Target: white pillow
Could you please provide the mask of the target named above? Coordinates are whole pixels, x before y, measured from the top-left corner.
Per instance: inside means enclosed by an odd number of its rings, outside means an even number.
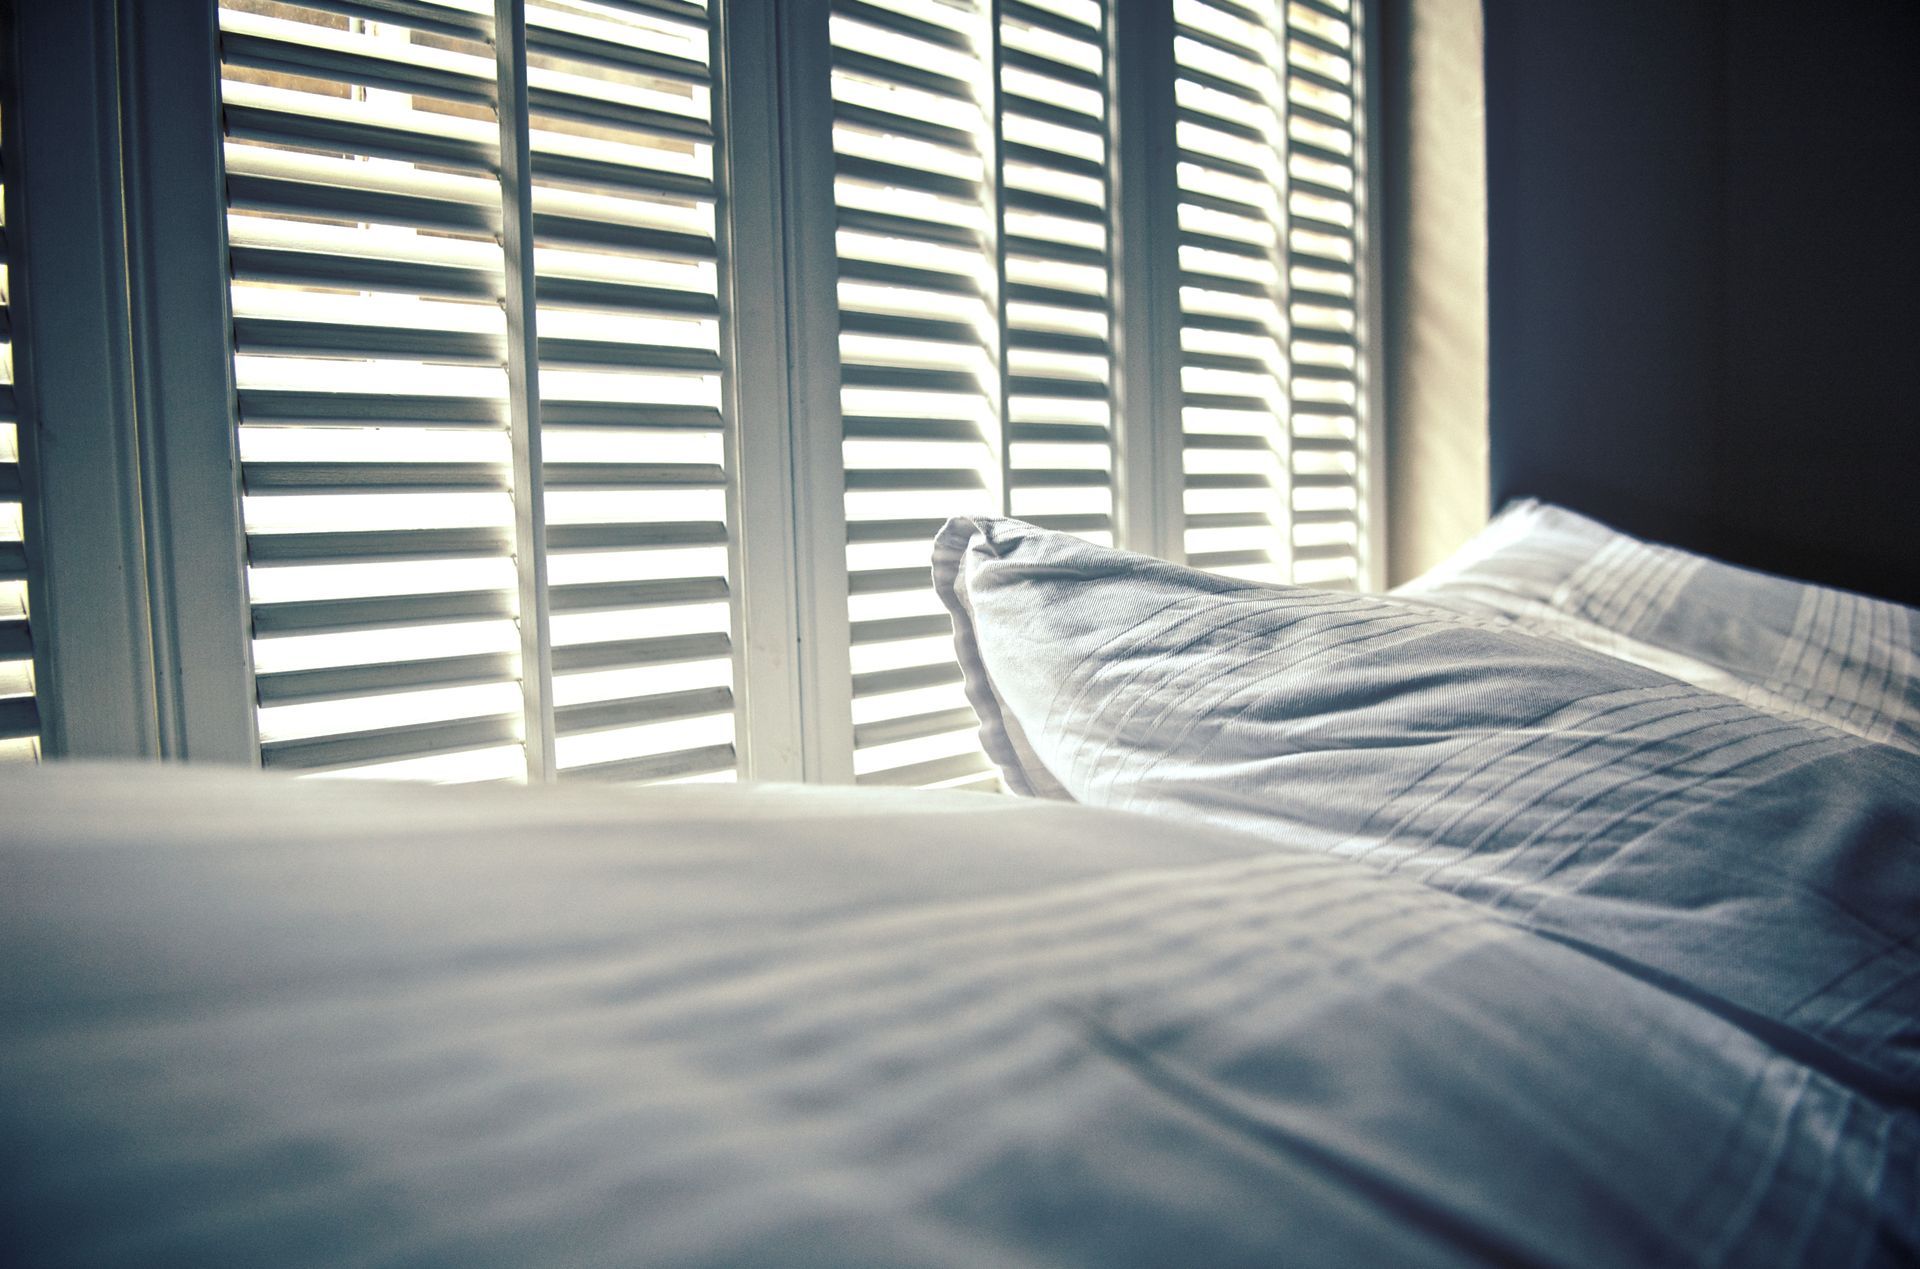
[[[1468,613],[1505,619],[1621,657],[1769,710],[1817,720],[1868,739],[1920,752],[1920,612],[1903,605],[1740,568],[1672,547],[1647,543],[1563,508],[1528,500],[1512,504],[1449,560],[1393,592]]]
[[[1231,826],[1410,874],[1745,1020],[1789,1050],[1903,1101],[1920,1100],[1920,757],[1806,721],[1775,715],[1595,651],[1411,600],[1241,582],[1110,549],[1011,520],[953,520],[935,543],[934,583],[954,614],[959,653],[986,747],[1014,790]]]

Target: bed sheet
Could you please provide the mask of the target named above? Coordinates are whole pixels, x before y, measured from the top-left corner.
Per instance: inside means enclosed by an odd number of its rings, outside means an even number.
[[[977,795],[762,787],[641,791],[383,788],[173,769],[69,766],[0,775],[0,965],[0,1222],[18,1264],[371,1265],[1414,1265],[1911,1264],[1920,1245],[1920,1134],[1912,1117],[1785,1056],[1761,1038],[1592,957],[1497,920],[1469,901],[1338,858],[1169,819]]]

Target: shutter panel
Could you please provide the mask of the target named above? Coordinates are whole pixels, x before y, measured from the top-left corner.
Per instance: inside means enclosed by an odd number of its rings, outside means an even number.
[[[505,323],[492,15],[427,3],[381,3],[377,22],[357,3],[293,5],[228,0],[221,13],[236,377],[262,754],[267,767],[456,779],[523,777]]]
[[[40,722],[35,688],[25,545],[24,487],[20,459],[20,423],[14,388],[15,311],[11,303],[14,247],[4,217],[0,215],[0,762],[34,760],[39,756]],[[15,120],[11,116],[16,95],[10,82],[0,94],[9,116],[0,119],[0,208],[13,204],[12,174],[6,170],[6,160],[14,151]],[[0,51],[0,72],[12,77],[11,47]]]
[[[837,0],[832,21],[844,439],[856,779],[862,783],[995,787],[952,656],[950,625],[931,589],[927,562],[931,537],[948,515],[1011,513],[1111,541],[1113,523],[1107,111],[1104,6],[1082,0],[1051,4]]]
[[[838,0],[831,19],[844,445],[856,779],[861,782],[926,784],[980,778],[987,770],[952,654],[950,625],[930,585],[928,558],[932,536],[949,514],[997,514],[1005,504],[996,240],[990,15],[982,5]]]
[[[1290,104],[1287,138],[1289,234],[1288,280],[1291,369],[1291,533],[1292,579],[1314,585],[1357,586],[1364,580],[1369,527],[1366,512],[1367,391],[1368,315],[1366,171],[1361,19],[1364,7],[1349,0],[1290,0],[1286,7],[1288,99]]]
[[[528,6],[525,31],[496,65],[492,10],[483,0],[227,0],[223,16],[240,427],[264,758],[273,766],[454,779],[548,772],[607,779],[728,778],[736,767],[731,392],[711,13],[689,0],[548,0]],[[1088,0],[834,0],[830,29],[854,770],[862,783],[992,784],[925,566],[930,534],[950,514],[1007,513],[1111,543],[1115,534],[1114,273],[1108,6]],[[1364,548],[1364,216],[1356,13],[1334,0],[1173,0],[1178,214],[1178,255],[1185,551],[1191,563],[1247,576],[1357,582]],[[500,154],[501,101],[526,108],[527,154]]]
[[[528,39],[541,408],[557,762],[562,776],[625,780],[730,776],[735,766],[726,443],[723,384],[711,34],[706,8],[676,0],[530,5]]]
[[[272,768],[453,780],[525,776],[521,571],[543,566],[549,585],[556,759],[563,771],[632,780],[731,770],[731,673],[718,356],[713,172],[706,10],[688,3],[532,4],[525,30],[537,308],[525,330],[509,330],[505,202],[526,192],[502,183],[492,7],[486,0],[318,0],[297,6],[262,0],[224,0],[221,17],[240,437],[263,759]],[[538,406],[511,400],[509,339],[537,339]],[[515,488],[512,418],[528,417],[545,493]],[[524,521],[544,526],[548,556],[516,533],[516,498]]]
[[[1097,0],[1003,0],[999,22],[1000,220],[1011,514],[1043,526],[1077,533],[1106,545],[1114,545],[1114,395],[1110,139],[1105,6]]]
[[[1357,42],[1349,0],[1175,0],[1185,503],[1185,550],[1192,565],[1241,576],[1327,585],[1358,584],[1364,543],[1364,326],[1361,315],[1364,209]]]

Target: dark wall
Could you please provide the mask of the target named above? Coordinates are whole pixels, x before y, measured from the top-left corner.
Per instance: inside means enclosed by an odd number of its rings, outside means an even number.
[[[1528,494],[1564,503],[1642,535],[1693,547],[1743,564],[1920,603],[1920,148],[1920,7],[1911,0],[1862,0],[1810,10],[1783,0],[1486,0],[1491,490],[1495,503]]]
[[[1920,5],[1913,0],[1858,0],[1794,10],[1778,0],[1728,4],[1728,249],[1727,396],[1716,504],[1725,531],[1781,572],[1830,571],[1837,583],[1920,603]]]

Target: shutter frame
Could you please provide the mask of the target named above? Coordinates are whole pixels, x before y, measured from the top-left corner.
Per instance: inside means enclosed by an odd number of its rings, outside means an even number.
[[[1131,549],[1177,562],[1184,558],[1180,428],[1153,425],[1180,416],[1180,307],[1177,257],[1163,246],[1180,240],[1175,165],[1175,67],[1171,0],[1116,0],[1114,53],[1117,75],[1134,87],[1120,94],[1115,122],[1119,155],[1118,237],[1121,323],[1119,355],[1122,391],[1120,467],[1124,540]]]
[[[794,661],[801,690],[800,739],[804,779],[831,784],[852,783],[854,773],[848,590],[844,553],[848,530],[842,449],[843,421],[838,377],[841,310],[837,298],[836,202],[833,128],[831,0],[755,0],[772,5],[778,17],[777,46],[784,52],[778,91],[782,125],[780,163],[785,201],[786,316],[794,515],[793,537],[798,551],[795,598],[798,627]]]
[[[127,231],[134,348],[134,403],[141,454],[160,750],[166,759],[258,764],[251,649],[244,618],[247,609],[232,361],[223,344],[205,333],[230,329],[232,318],[224,272],[227,257],[214,0],[160,8],[133,0],[120,0],[123,64]]]
[[[556,773],[556,714],[553,697],[553,651],[549,604],[545,462],[543,458],[540,337],[538,331],[538,278],[535,260],[534,159],[531,140],[528,40],[513,34],[527,30],[526,0],[495,0],[494,31],[503,259],[505,287],[507,398],[512,465],[522,718],[521,738],[529,783],[551,781]]]
[[[47,757],[156,758],[160,750],[133,417],[125,238],[120,191],[104,179],[120,170],[118,119],[110,107],[118,80],[115,5],[109,0],[76,0],[69,6],[27,5],[16,15],[17,120],[60,119],[62,128],[9,126],[19,141],[7,161],[13,305],[32,341],[17,364],[25,482],[34,493],[27,528],[36,671],[43,752]],[[38,444],[44,435],[60,435],[59,447]],[[58,392],[39,392],[42,384],[61,384]]]

